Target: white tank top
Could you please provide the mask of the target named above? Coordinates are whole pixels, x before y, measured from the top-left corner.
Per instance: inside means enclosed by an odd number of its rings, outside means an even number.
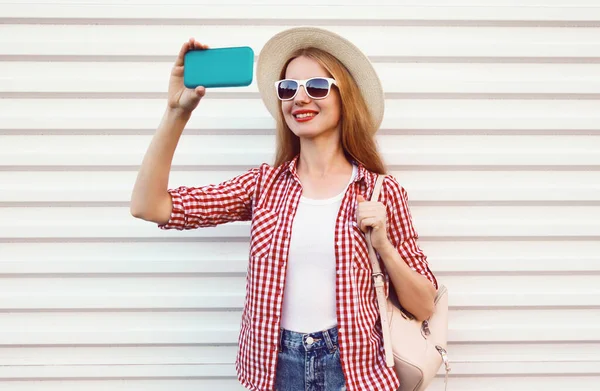
[[[336,306],[336,263],[334,243],[335,239],[335,226],[338,213],[347,188],[335,197],[327,199],[315,200],[301,197],[293,223],[287,265],[282,312],[281,327],[292,331],[309,333],[328,329],[337,325]],[[353,172],[349,184],[351,183],[358,169],[353,165]]]

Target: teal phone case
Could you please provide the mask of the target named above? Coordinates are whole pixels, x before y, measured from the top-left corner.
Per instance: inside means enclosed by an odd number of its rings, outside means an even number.
[[[252,49],[247,47],[231,47],[189,51],[184,56],[184,85],[188,88],[194,88],[198,86],[203,86],[207,88],[248,86],[252,83],[253,77],[254,53]]]

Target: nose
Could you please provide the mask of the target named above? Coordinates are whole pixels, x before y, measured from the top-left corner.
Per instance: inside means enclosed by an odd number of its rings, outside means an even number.
[[[310,98],[307,94],[304,86],[300,86],[298,91],[294,99],[295,104],[304,103],[308,103],[310,102]]]

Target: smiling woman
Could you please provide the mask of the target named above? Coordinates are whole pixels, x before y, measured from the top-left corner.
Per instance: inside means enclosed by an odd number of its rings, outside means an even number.
[[[282,102],[281,107],[276,109],[277,127],[277,151],[275,166],[292,159],[300,152],[299,136],[295,131],[294,121],[290,121],[286,111],[292,110],[292,115],[306,111],[319,114],[309,103],[330,108],[334,117],[339,116],[337,125],[339,140],[332,140],[332,146],[341,143],[343,151],[349,159],[354,159],[365,165],[369,170],[381,174],[387,171],[378,151],[373,135],[376,131],[382,118],[373,118],[379,114],[374,107],[368,107],[355,80],[346,67],[330,53],[314,47],[301,48],[290,54],[290,58],[283,66],[279,78],[284,79],[276,82],[277,96]],[[287,78],[294,74],[302,74],[311,75],[303,87],[298,81],[289,82]],[[267,101],[267,105],[273,114],[272,103]],[[374,84],[369,88],[376,89],[379,84]],[[377,102],[371,102],[373,106],[377,106]],[[331,94],[334,99],[328,99]],[[263,99],[270,99],[269,95]],[[325,130],[327,125],[321,127]]]
[[[370,231],[371,243],[381,257],[385,290],[393,289],[402,306],[420,320],[427,320],[432,314],[438,284],[419,245],[408,207],[406,192],[393,176],[385,175],[380,199],[369,201],[379,175],[387,173],[376,144],[375,134],[383,119],[384,99],[381,84],[373,66],[360,50],[344,38],[327,30],[312,28],[295,28],[278,33],[264,45],[257,66],[257,81],[263,101],[277,122],[277,151],[275,165],[264,164],[217,185],[167,189],[169,169],[178,140],[189,118],[205,93],[205,88],[187,89],[182,85],[183,57],[187,51],[206,47],[192,39],[183,46],[171,75],[168,109],[143,161],[132,195],[131,211],[134,216],[157,223],[161,229],[191,229],[214,226],[234,221],[252,221],[245,301],[242,317],[236,366],[239,381],[250,390],[298,391],[312,388],[321,391],[358,390],[397,390],[402,380],[384,358],[382,321],[379,316],[365,234]]]

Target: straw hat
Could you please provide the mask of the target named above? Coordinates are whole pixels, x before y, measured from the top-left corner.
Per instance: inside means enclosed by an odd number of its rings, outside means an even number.
[[[373,118],[376,131],[382,123],[384,108],[384,98],[383,89],[379,78],[370,61],[362,51],[348,40],[330,31],[312,27],[298,27],[283,31],[272,37],[264,46],[259,55],[256,73],[257,83],[263,102],[273,117],[278,119],[280,102],[276,95],[274,84],[280,77],[280,73],[286,63],[294,52],[302,48],[313,47],[324,50],[337,58],[349,71],[356,82]]]

